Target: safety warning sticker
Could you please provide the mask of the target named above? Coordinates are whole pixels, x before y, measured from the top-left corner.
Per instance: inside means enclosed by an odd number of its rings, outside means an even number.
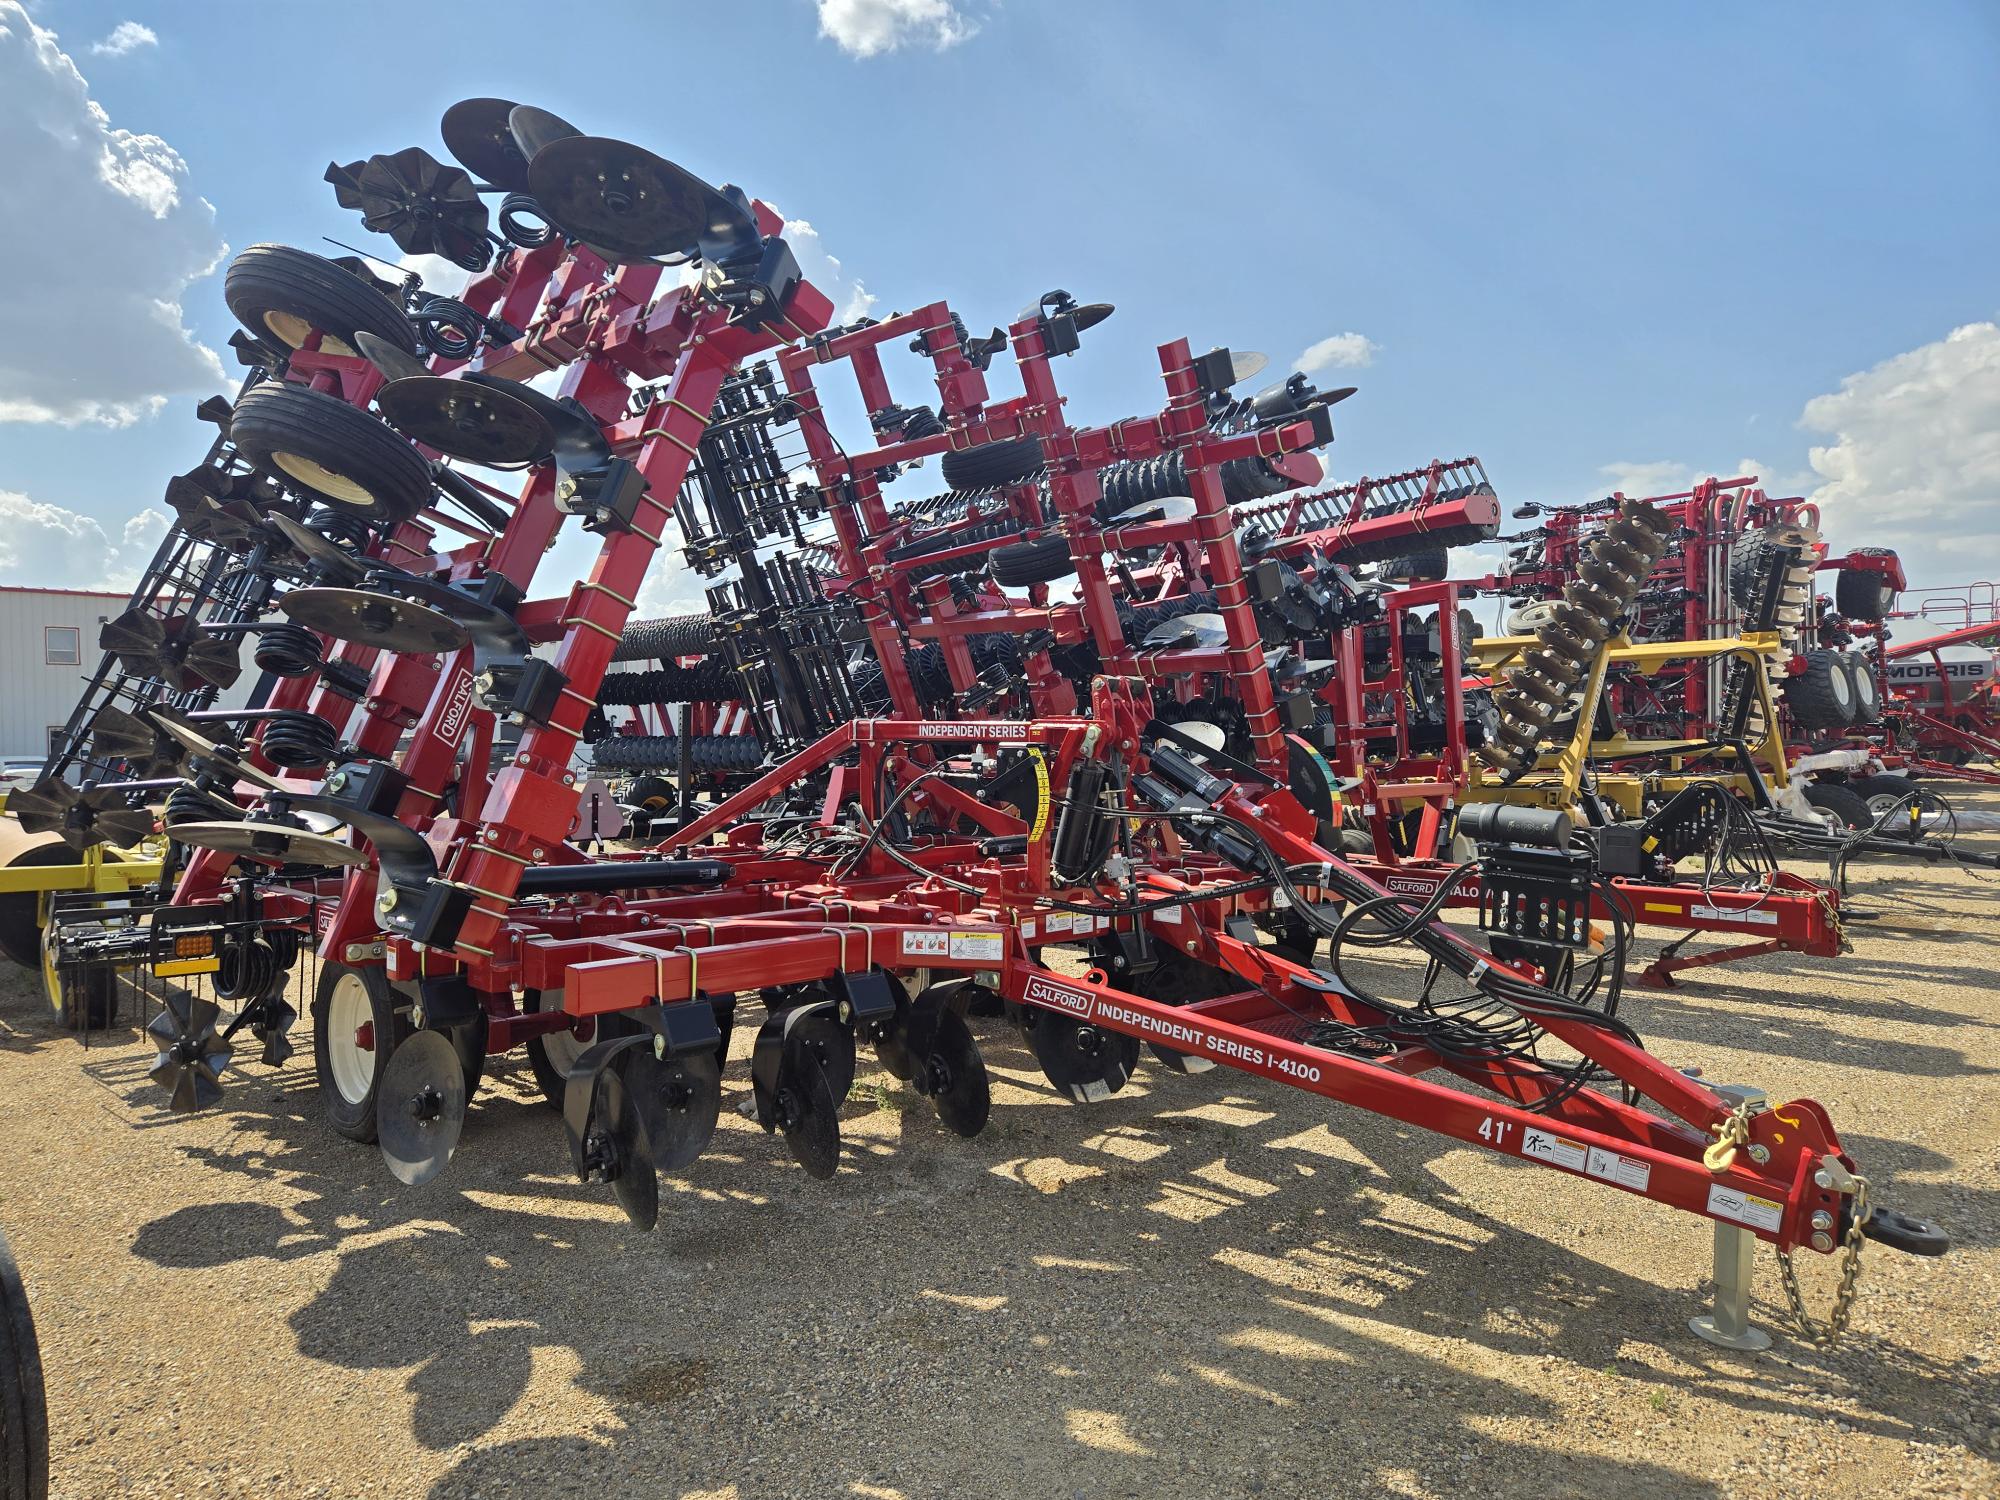
[[[1523,1134],[1522,1155],[1570,1170],[1581,1172],[1586,1169],[1587,1155],[1586,1148],[1581,1144],[1530,1126]]]
[[[1003,935],[998,932],[952,932],[949,937],[948,957],[960,960],[998,962],[1004,957]]]
[[[1590,1147],[1585,1170],[1587,1174],[1638,1192],[1646,1192],[1650,1179],[1650,1166],[1645,1162],[1597,1147]]]
[[[1783,1206],[1778,1202],[1719,1184],[1710,1184],[1706,1208],[1710,1214],[1770,1232],[1778,1231],[1782,1221]]]

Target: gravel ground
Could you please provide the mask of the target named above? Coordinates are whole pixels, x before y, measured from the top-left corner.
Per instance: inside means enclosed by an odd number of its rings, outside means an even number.
[[[1713,1077],[1821,1100],[1886,1202],[1945,1224],[1958,1246],[1943,1262],[1869,1250],[1854,1334],[1831,1355],[1784,1336],[1765,1356],[1727,1354],[1688,1334],[1711,1262],[1708,1225],[1651,1204],[1223,1071],[1187,1078],[1150,1068],[1108,1104],[1060,1103],[1000,1022],[976,1023],[996,1083],[993,1123],[978,1141],[959,1141],[867,1058],[844,1119],[849,1151],[837,1180],[815,1183],[733,1109],[749,1085],[735,1064],[714,1149],[664,1189],[659,1232],[632,1232],[605,1192],[570,1182],[560,1130],[519,1058],[496,1059],[451,1169],[427,1189],[398,1189],[373,1151],[338,1140],[318,1123],[308,1051],[282,1072],[243,1065],[217,1112],[174,1118],[143,1076],[152,1051],[128,1027],[83,1048],[53,1023],[29,975],[0,973],[0,1213],[34,1295],[48,1377],[56,1496],[314,1496],[1028,1497],[1619,1494],[1995,1495],[2000,1460],[2000,877],[1871,869],[1857,876],[1857,896],[1902,924],[1855,923],[1855,952],[1836,961],[1780,957],[1700,972],[1678,992],[1631,991],[1626,1012],[1660,1055]],[[1759,1250],[1759,1319],[1775,1326],[1781,1295],[1771,1255]],[[1832,1262],[1803,1255],[1808,1298],[1824,1310]]]

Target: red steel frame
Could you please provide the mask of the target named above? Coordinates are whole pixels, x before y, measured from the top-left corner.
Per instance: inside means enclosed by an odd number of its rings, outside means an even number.
[[[937,761],[939,740],[1040,749],[1058,780],[1082,754],[1137,762],[1154,687],[1194,672],[1226,677],[1245,710],[1261,783],[1236,784],[1219,803],[1288,863],[1318,866],[1364,893],[1388,893],[1315,840],[1315,823],[1286,788],[1288,756],[1219,473],[1222,462],[1255,455],[1279,461],[1323,441],[1309,422],[1226,436],[1210,431],[1188,342],[1160,346],[1166,403],[1158,414],[1091,429],[1068,427],[1035,317],[1008,330],[1024,393],[996,403],[958,347],[945,303],[822,340],[833,309],[820,291],[801,285],[774,326],[741,327],[692,288],[653,298],[657,267],[608,268],[584,250],[563,257],[547,249],[512,253],[466,296],[530,332],[477,362],[490,373],[521,376],[567,363],[563,389],[595,414],[615,451],[632,456],[651,487],[630,529],[608,535],[590,572],[560,599],[529,600],[517,617],[531,640],[551,642],[569,686],[550,723],[531,725],[472,813],[438,815],[438,796],[474,710],[459,687],[464,661],[377,658],[357,741],[383,754],[414,724],[404,819],[425,833],[474,904],[450,951],[425,950],[376,930],[372,868],[335,882],[267,886],[268,910],[319,932],[326,957],[381,950],[394,979],[461,972],[492,1014],[496,1047],[586,1016],[868,970],[984,974],[1008,999],[1132,1035],[1739,1226],[1786,1247],[1810,1244],[1812,1215],[1843,1210],[1840,1195],[1814,1181],[1823,1156],[1847,1160],[1822,1109],[1805,1100],[1751,1116],[1749,1145],[1714,1170],[1702,1158],[1733,1114],[1729,1101],[1608,1030],[1557,1012],[1542,1019],[1549,1033],[1667,1111],[1666,1117],[1589,1088],[1562,1096],[1555,1073],[1516,1058],[1476,1064],[1413,1046],[1376,1060],[1305,1045],[1299,1027],[1314,1017],[1377,1025],[1384,1016],[1361,998],[1327,991],[1311,972],[1222,930],[1222,918],[1269,898],[1203,894],[1234,875],[1162,834],[1141,877],[1147,894],[1177,899],[1142,919],[1157,939],[1242,978],[1243,992],[1179,1009],[1042,965],[1035,950],[1140,920],[1057,914],[1037,904],[1053,894],[1100,903],[1115,891],[1054,891],[1042,838],[1017,859],[983,858],[969,841],[945,838],[911,856],[936,876],[916,879],[878,853],[838,882],[811,861],[761,854],[737,816],[774,791],[856,754],[860,769],[838,783],[875,816],[886,793]],[[886,672],[896,716],[844,725],[670,839],[666,847],[724,853],[735,867],[727,885],[691,895],[583,898],[522,907],[511,900],[527,864],[576,858],[563,844],[579,804],[570,757],[724,378],[744,360],[775,349],[831,509],[843,569]],[[1082,597],[1074,604],[997,599],[966,612],[889,561],[879,471],[916,458],[1030,433],[1043,442],[1050,510],[1069,536]],[[1087,719],[1039,705],[1033,720],[924,721],[901,663],[901,636],[942,641],[956,687],[970,684],[969,634],[1036,628],[1095,643],[1102,661]],[[1126,644],[1112,603],[1106,549],[1187,544],[1216,593],[1228,640],[1216,650],[1138,651]],[[877,349],[916,334],[930,347],[947,432],[846,453],[825,432],[813,367],[850,362],[872,410],[888,401]],[[525,589],[562,519],[545,470],[531,478],[502,534],[435,555],[421,526],[398,532],[397,549],[454,579],[498,571]],[[1192,519],[1107,530],[1095,520],[1099,467],[1179,449],[1196,509]],[[1457,782],[1464,735],[1455,709],[1445,755],[1422,771],[1352,758],[1377,795],[1445,800]],[[1357,631],[1348,631],[1336,709],[1354,741],[1371,730]],[[1015,821],[938,786],[926,792],[994,832],[1020,829]],[[329,376],[354,401],[359,373],[324,357],[293,361],[293,378]],[[562,992],[563,1011],[526,1017],[513,1012],[515,986]],[[221,871],[204,855],[182,881],[179,900],[207,898]],[[1401,607],[1431,604],[1454,616],[1455,585],[1411,589]],[[1499,962],[1437,923],[1431,932],[1483,972]],[[641,415],[625,416],[631,377],[666,382]],[[1441,1068],[1490,1090],[1485,1100],[1424,1078]],[[1460,680],[1455,633],[1444,629],[1445,682]],[[756,205],[764,232],[779,233],[778,216]],[[321,690],[314,712],[345,712]]]

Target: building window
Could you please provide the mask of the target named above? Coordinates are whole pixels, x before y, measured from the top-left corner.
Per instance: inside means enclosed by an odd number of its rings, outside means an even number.
[[[45,660],[48,665],[77,666],[81,664],[80,628],[73,626],[45,626]]]

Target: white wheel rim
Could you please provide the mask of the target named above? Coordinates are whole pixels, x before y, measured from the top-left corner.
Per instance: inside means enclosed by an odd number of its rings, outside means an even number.
[[[357,1038],[361,1028],[373,1025],[374,1013],[367,984],[359,974],[343,974],[337,979],[327,1010],[325,1051],[335,1088],[344,1100],[352,1105],[364,1102],[372,1091],[377,1053],[374,1047],[363,1048]]]
[[[270,460],[291,477],[321,493],[357,508],[374,508],[377,502],[372,493],[354,481],[302,456],[282,451],[273,451]]]
[[[559,1030],[544,1034],[542,1041],[544,1053],[551,1067],[566,1079],[577,1058],[596,1038],[596,1018],[583,1018],[570,1030]],[[546,992],[538,999],[538,1011],[545,1012],[561,1008],[562,998],[561,992]]]

